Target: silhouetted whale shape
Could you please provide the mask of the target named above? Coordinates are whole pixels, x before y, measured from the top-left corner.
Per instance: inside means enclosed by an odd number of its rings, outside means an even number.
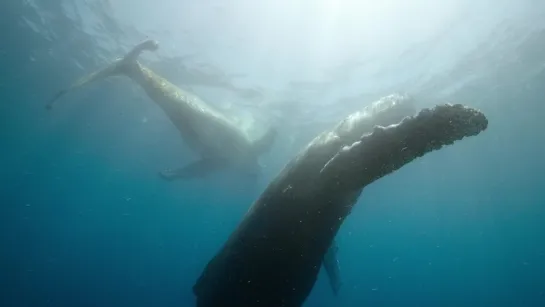
[[[358,134],[358,119],[350,116],[330,131],[326,131],[314,139],[305,149],[292,159],[253,204],[236,229],[206,267],[193,288],[199,307],[248,307],[252,306],[275,307],[301,307],[314,285],[323,259],[337,232],[359,197],[363,188],[378,179],[391,173],[417,158],[463,138],[476,135],[488,128],[488,120],[481,112],[464,106],[446,104],[422,110],[415,116],[406,118],[398,124],[385,127],[376,126],[371,134]]]

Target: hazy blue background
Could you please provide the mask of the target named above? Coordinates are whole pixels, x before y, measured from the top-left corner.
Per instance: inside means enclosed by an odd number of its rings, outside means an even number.
[[[545,142],[543,118],[545,107],[545,1],[423,1],[338,1],[332,0],[294,1],[150,1],[146,0],[30,1],[3,0],[0,6],[0,192],[0,306],[194,306],[192,284],[258,194],[289,159],[317,133],[382,95],[403,91],[417,98],[421,107],[451,101],[481,108],[491,121],[487,132],[425,157],[368,187],[338,236],[341,267],[345,283],[338,298],[334,297],[323,274],[304,306],[545,306]],[[67,95],[53,112],[45,112],[44,104],[55,92],[83,74],[101,67],[124,53],[147,36],[161,43],[158,53],[146,53],[141,60],[182,88],[189,89],[259,132],[268,124],[280,126],[281,133],[272,151],[261,158],[267,169],[254,190],[230,173],[204,180],[168,183],[158,179],[157,170],[182,165],[194,158],[162,111],[126,78],[113,78]]]

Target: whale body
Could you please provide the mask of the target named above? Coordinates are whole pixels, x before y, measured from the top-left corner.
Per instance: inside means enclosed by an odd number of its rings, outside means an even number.
[[[297,307],[302,305],[315,284],[324,257],[331,245],[337,232],[357,201],[364,187],[402,167],[417,158],[467,137],[477,135],[487,128],[488,120],[480,111],[465,106],[447,104],[421,110],[416,116],[407,117],[397,124],[385,127],[376,126],[371,133],[361,134],[359,129],[364,126],[365,117],[349,116],[330,131],[323,132],[290,161],[252,205],[240,223],[217,253],[208,263],[193,287],[197,307],[240,307],[253,306],[276,307],[280,306]]]

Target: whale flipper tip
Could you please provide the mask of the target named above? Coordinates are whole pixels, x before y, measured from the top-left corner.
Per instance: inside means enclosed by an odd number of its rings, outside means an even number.
[[[159,47],[159,43],[157,40],[151,39],[146,39],[136,46],[142,48],[142,50],[156,51]]]

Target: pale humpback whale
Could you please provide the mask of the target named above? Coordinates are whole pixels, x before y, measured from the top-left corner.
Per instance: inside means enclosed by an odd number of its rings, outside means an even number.
[[[386,127],[376,126],[371,134],[360,134],[360,129],[365,118],[350,116],[334,128],[319,135],[305,149],[292,159],[252,205],[236,229],[206,267],[193,288],[198,307],[246,307],[253,306],[276,307],[280,306],[293,307],[301,306],[313,287],[324,257],[342,223],[350,213],[363,188],[380,178],[391,173],[417,158],[463,138],[476,135],[488,128],[488,119],[480,112],[467,106],[447,104],[421,110],[417,115],[403,119],[400,123]]]
[[[190,178],[203,176],[229,166],[233,166],[244,173],[254,176],[260,172],[258,157],[269,150],[276,137],[276,129],[271,128],[264,133],[262,137],[254,141],[239,126],[195,95],[182,90],[137,61],[137,57],[145,50],[155,51],[158,47],[158,43],[153,40],[146,40],[135,47],[125,56],[106,67],[83,77],[74,83],[70,88],[60,91],[47,103],[46,108],[51,109],[56,101],[68,92],[98,80],[117,75],[125,75],[140,85],[151,99],[162,109],[179,131],[187,145],[200,156],[200,160],[183,167],[159,172],[162,177],[169,180],[180,178]]]

